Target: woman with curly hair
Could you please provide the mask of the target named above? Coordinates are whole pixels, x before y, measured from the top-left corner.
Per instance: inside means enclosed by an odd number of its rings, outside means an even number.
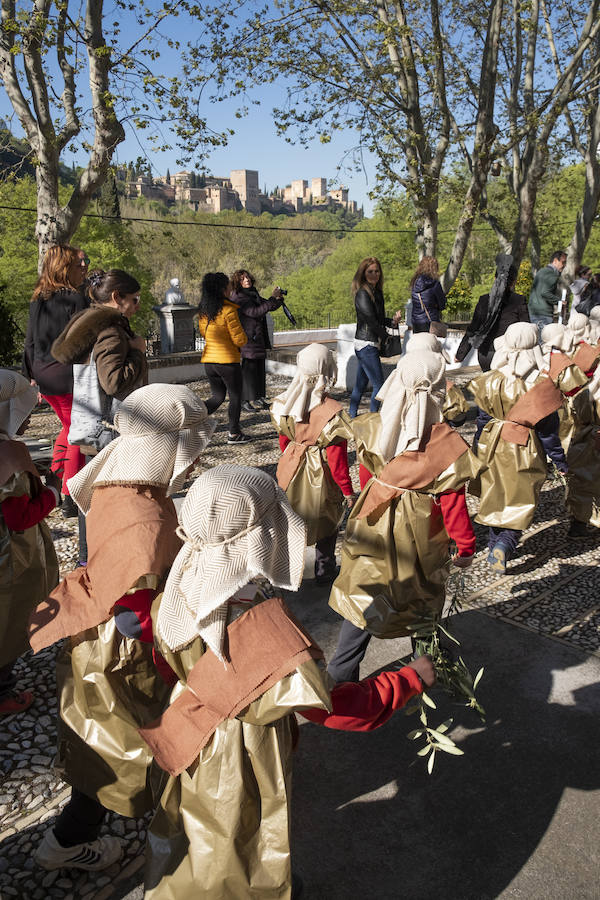
[[[441,313],[446,305],[446,296],[442,288],[439,278],[439,269],[438,260],[432,256],[424,256],[418,264],[410,283],[412,305],[411,309],[412,329],[414,333],[430,331],[431,322],[441,322]]]
[[[67,438],[70,426],[73,391],[73,374],[72,365],[59,362],[52,356],[51,349],[55,340],[63,331],[73,315],[90,305],[83,292],[83,283],[87,275],[89,260],[83,250],[66,245],[58,245],[48,248],[42,264],[42,270],[31,299],[23,363],[23,372],[38,388],[41,395],[56,413],[62,426],[54,444],[51,470],[62,479],[62,492],[65,498],[62,507],[63,514],[66,518],[77,515],[77,510],[69,495],[67,481],[84,466],[84,458],[78,446],[69,445]]]
[[[271,348],[266,319],[267,312],[273,311],[282,305],[283,296],[280,287],[274,287],[270,298],[266,299],[260,296],[255,286],[255,279],[247,270],[242,269],[235,271],[231,278],[232,290],[230,300],[239,307],[238,312],[241,324],[248,337],[248,341],[241,349],[242,395],[242,408],[249,413],[256,409],[268,409],[269,405],[266,400],[266,350]]]

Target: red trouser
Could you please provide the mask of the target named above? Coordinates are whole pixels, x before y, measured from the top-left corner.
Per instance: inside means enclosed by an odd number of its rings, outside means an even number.
[[[70,426],[73,394],[63,395],[42,395],[56,413],[63,427],[55,440],[51,467],[52,471],[61,477],[63,481],[62,493],[66,495],[70,494],[65,483],[85,466],[85,459],[78,446],[68,444],[67,437]]]

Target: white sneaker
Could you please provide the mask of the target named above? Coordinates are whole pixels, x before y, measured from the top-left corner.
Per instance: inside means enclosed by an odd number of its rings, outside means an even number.
[[[38,865],[47,870],[53,870],[63,868],[73,868],[92,871],[105,869],[122,857],[122,848],[121,843],[116,837],[108,836],[66,848],[62,847],[58,842],[51,828],[45,834],[43,839],[34,854],[34,860]]]

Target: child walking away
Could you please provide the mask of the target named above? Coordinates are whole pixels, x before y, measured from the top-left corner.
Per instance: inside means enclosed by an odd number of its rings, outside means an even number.
[[[52,486],[45,487],[24,443],[18,439],[26,430],[31,412],[37,402],[37,390],[22,376],[10,370],[0,369],[0,716],[23,712],[32,704],[34,697],[30,691],[15,692],[16,679],[13,672],[16,659],[29,649],[27,626],[31,610],[45,598],[58,582],[58,564],[49,529],[43,520],[60,501],[60,479],[52,474],[48,476]]]
[[[575,343],[573,334],[564,325],[557,323],[544,326],[541,333],[544,369],[564,396],[565,401],[558,411],[559,423],[558,434],[566,454],[572,437],[574,425],[574,419],[572,406],[574,397],[581,388],[589,382],[589,377],[574,361]]]
[[[148,832],[145,900],[240,900],[251,897],[287,900],[298,895],[292,887],[289,834],[292,751],[299,735],[293,711],[331,728],[368,731],[378,727],[413,696],[435,680],[431,662],[424,656],[396,672],[385,672],[358,685],[344,685],[330,693],[317,663],[323,654],[277,596],[265,600],[251,579],[262,575],[275,586],[296,591],[302,578],[306,528],[274,481],[264,471],[225,464],[202,474],[193,484],[181,508],[181,533],[184,543],[167,580],[164,593],[152,607],[157,645],[180,679],[169,708],[158,721],[142,730],[159,764],[171,774]]]
[[[490,371],[475,378],[469,385],[478,406],[490,416],[477,443],[477,455],[483,467],[480,477],[470,485],[470,492],[480,497],[480,507],[475,521],[489,526],[489,552],[488,561],[494,570],[505,573],[507,561],[515,552],[521,534],[532,522],[542,486],[547,474],[546,454],[562,474],[568,470],[565,455],[558,436],[558,411],[563,403],[563,396],[550,377],[539,374],[544,367],[542,352],[537,342],[537,325],[526,323],[515,323],[495,342],[496,350]]]
[[[279,443],[283,454],[277,467],[277,481],[286,494],[292,507],[304,520],[307,527],[307,546],[315,545],[315,578],[318,583],[329,584],[336,576],[335,548],[338,529],[344,513],[344,496],[348,507],[352,506],[354,497],[347,456],[347,440],[352,437],[351,421],[339,403],[328,396],[328,392],[336,382],[337,370],[333,354],[320,344],[312,343],[297,354],[297,370],[287,390],[276,398],[272,405],[272,418],[279,435]]]
[[[573,419],[573,430],[567,453],[567,461],[569,469],[566,497],[567,509],[572,518],[568,536],[572,538],[583,538],[590,535],[588,524],[600,529],[600,368],[597,368],[593,378],[587,387],[570,399],[570,406]]]
[[[358,680],[359,668],[371,637],[394,638],[403,636],[424,637],[432,634],[441,615],[450,565],[449,537],[455,541],[459,551],[452,561],[461,568],[471,564],[476,542],[465,502],[465,484],[478,473],[478,463],[461,436],[441,420],[445,393],[445,362],[440,353],[406,354],[377,394],[383,402],[379,413],[359,417],[353,422],[363,488],[348,520],[342,551],[341,571],[332,588],[329,605],[344,618],[336,651],[327,671],[338,682]]]
[[[469,409],[469,404],[462,390],[446,377],[446,393],[442,409],[443,418],[453,427],[458,427],[464,423]],[[440,353],[447,364],[450,362],[450,358],[441,341],[433,330],[434,325],[439,327],[442,323],[432,323],[432,333],[422,332],[413,335],[406,346],[406,353],[418,353],[427,352]]]
[[[137,729],[161,713],[171,690],[156,668],[168,669],[154,653],[150,606],[180,547],[175,507],[169,495],[181,488],[187,474],[215,431],[203,402],[185,386],[154,384],[136,390],[123,402],[114,420],[119,435],[70,481],[71,495],[87,517],[89,564],[70,573],[31,618],[31,644],[36,651],[65,636],[74,635],[59,660],[57,670],[60,705],[57,769],[73,789],[71,799],[34,854],[37,862],[46,869],[69,867],[98,870],[111,864],[122,853],[118,839],[98,836],[107,808],[126,816],[140,816],[154,807],[150,776],[151,756]]]

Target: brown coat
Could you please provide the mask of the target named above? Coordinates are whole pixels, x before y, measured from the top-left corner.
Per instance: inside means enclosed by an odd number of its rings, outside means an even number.
[[[123,400],[137,388],[148,383],[147,363],[144,354],[130,345],[134,334],[128,320],[117,309],[106,306],[94,306],[75,315],[52,346],[52,354],[59,362],[69,364],[87,362],[92,350],[100,384],[108,396]]]

